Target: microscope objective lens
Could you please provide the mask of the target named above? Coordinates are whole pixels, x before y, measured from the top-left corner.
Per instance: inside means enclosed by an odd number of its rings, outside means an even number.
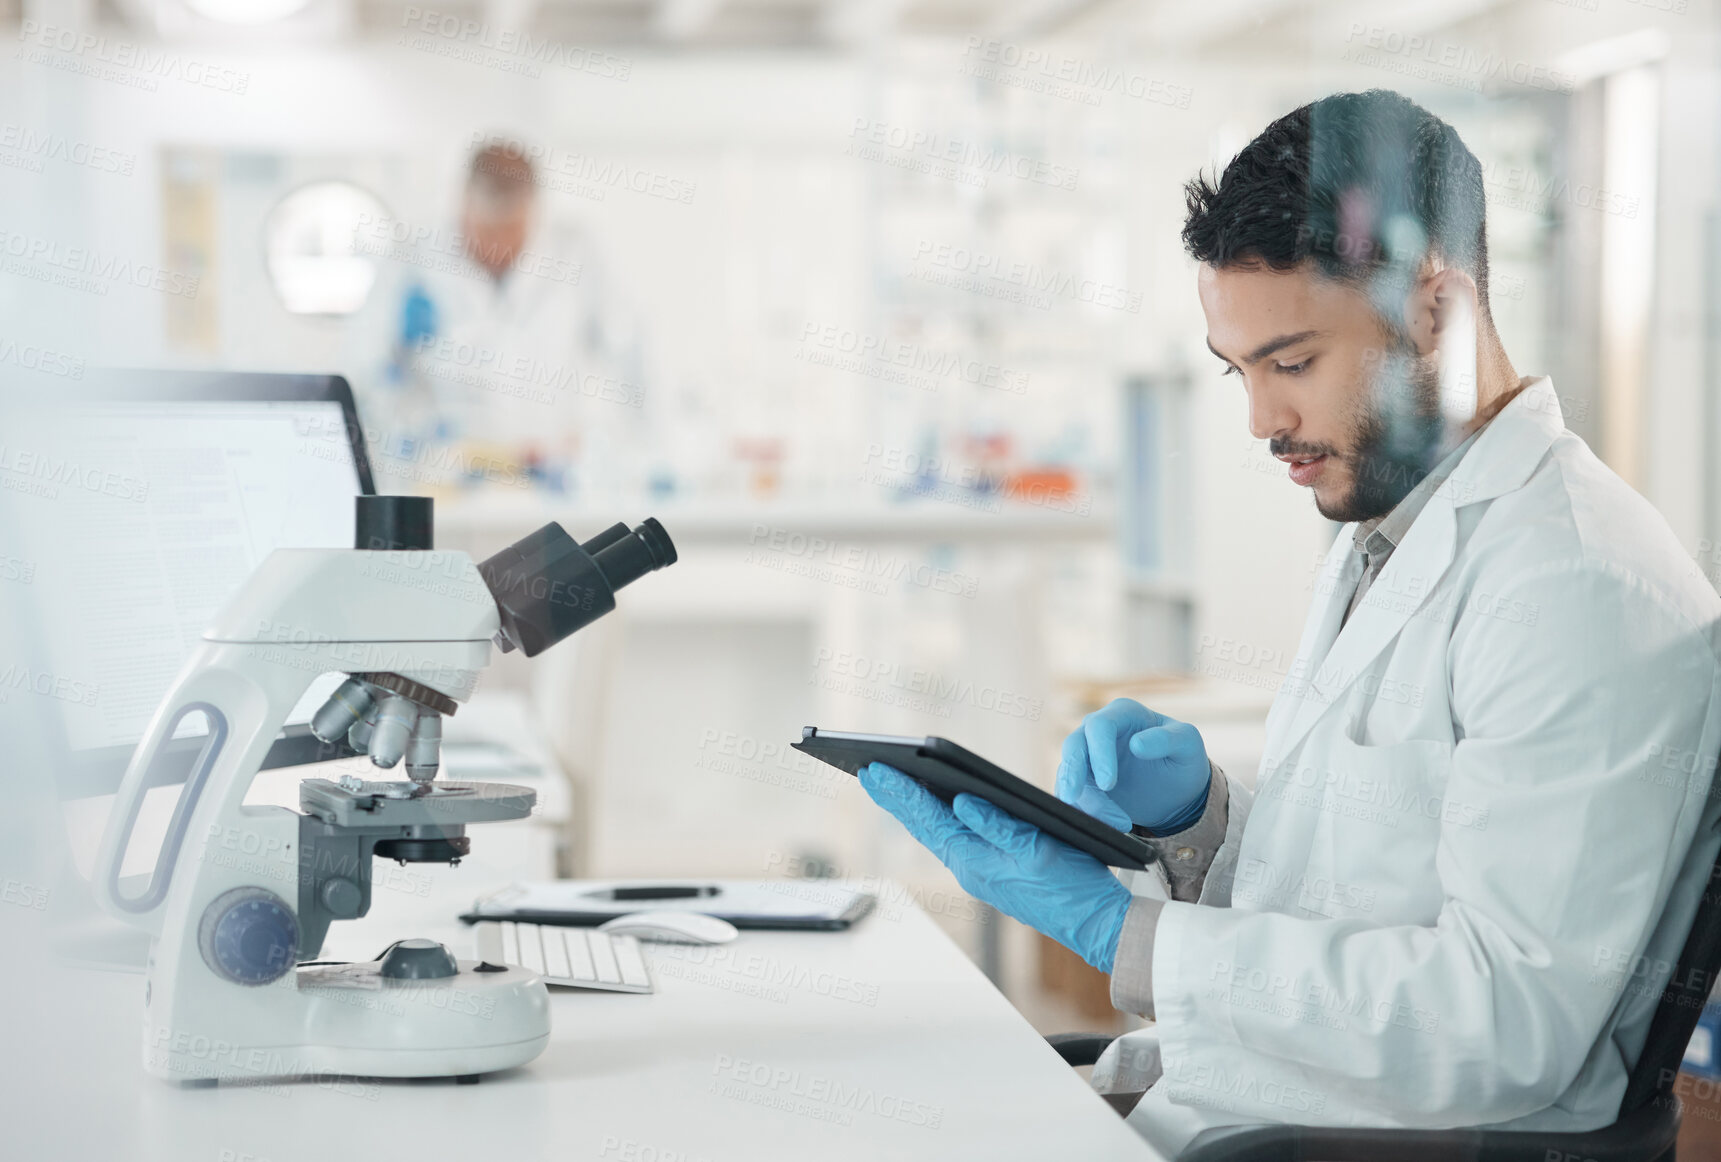
[[[394,767],[405,754],[418,718],[418,707],[409,699],[400,695],[390,695],[381,703],[369,745],[369,753],[374,765],[386,769]]]

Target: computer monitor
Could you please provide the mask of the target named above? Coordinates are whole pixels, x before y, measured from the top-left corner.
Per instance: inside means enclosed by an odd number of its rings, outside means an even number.
[[[354,534],[354,495],[375,491],[351,389],[340,376],[207,372],[105,371],[57,399],[30,398],[9,409],[0,442],[0,503],[16,518],[14,558],[28,567],[37,638],[28,652],[42,662],[29,681],[47,689],[43,711],[56,720],[63,751],[59,793],[64,798],[113,793],[153,712],[202,633],[260,562],[277,547],[351,547]],[[295,765],[351,752],[317,743],[304,724],[340,677],[330,674],[311,687],[269,755],[268,766]],[[187,770],[200,742],[186,737],[173,749]],[[157,770],[171,778],[172,758]]]

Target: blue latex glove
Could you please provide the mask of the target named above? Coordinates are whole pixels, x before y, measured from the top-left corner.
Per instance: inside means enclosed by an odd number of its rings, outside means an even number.
[[[970,794],[959,794],[951,807],[896,768],[874,762],[860,772],[860,782],[874,801],[898,818],[911,833],[949,868],[966,892],[1070,948],[1096,968],[1109,973],[1132,894],[1101,862]]]
[[[438,313],[436,305],[422,284],[415,282],[408,289],[402,305],[400,338],[403,346],[409,348],[417,347],[423,339],[436,336],[438,329]]]
[[[1211,768],[1197,728],[1161,715],[1130,699],[1117,699],[1104,708],[1087,716],[1080,727],[1065,738],[1055,794],[1101,821],[1126,832],[1134,824],[1165,835],[1193,824],[1205,810]]]

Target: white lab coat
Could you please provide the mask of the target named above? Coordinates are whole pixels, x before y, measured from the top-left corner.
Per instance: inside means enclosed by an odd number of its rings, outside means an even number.
[[[614,374],[604,359],[601,304],[592,293],[598,278],[594,254],[568,231],[537,233],[527,244],[516,267],[498,282],[471,261],[435,279],[432,292],[443,330],[419,352],[418,366],[459,436],[514,445],[556,438],[579,429],[600,384],[590,377]],[[581,396],[581,386],[591,389],[591,396]]]
[[[1152,968],[1160,1078],[1130,1116],[1131,1123],[1169,1154],[1207,1125],[1270,1121],[1336,1125],[1584,1130],[1610,1123],[1721,840],[1710,783],[1721,742],[1721,678],[1716,633],[1721,601],[1660,516],[1565,429],[1550,380],[1536,379],[1497,416],[1423,511],[1341,632],[1340,620],[1362,567],[1347,527],[1326,559],[1295,663],[1271,709],[1256,794],[1232,783],[1228,830],[1197,903],[1167,902],[1157,928]],[[1154,1049],[1139,1042],[1119,1051],[1152,1068]],[[1099,1073],[1119,1071],[1117,1053]]]
[[[388,304],[388,328],[395,328],[405,287],[416,284],[434,303],[437,333],[408,350],[406,380],[376,388],[367,410],[385,418],[384,429],[441,440],[466,440],[513,449],[532,447],[553,458],[575,453],[583,475],[609,479],[622,469],[640,441],[645,392],[637,319],[623,305],[595,247],[583,233],[559,221],[534,232],[511,270],[499,281],[455,249],[459,234],[443,231],[435,248],[401,249],[406,256],[394,272],[397,294]]]

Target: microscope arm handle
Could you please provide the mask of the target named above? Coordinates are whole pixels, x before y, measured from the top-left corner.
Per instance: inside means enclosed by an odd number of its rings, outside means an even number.
[[[231,728],[227,715],[217,706],[218,689],[202,690],[211,675],[199,671],[195,656],[157,711],[129,763],[105,829],[96,864],[94,889],[99,900],[111,914],[153,932],[159,932],[162,906],[195,809],[217,761],[229,741]],[[121,870],[146,793],[153,788],[174,783],[173,770],[166,763],[176,729],[187,715],[202,712],[210,729],[187,774],[146,888],[140,895],[126,895],[122,889]],[[187,749],[196,743],[187,738]]]

